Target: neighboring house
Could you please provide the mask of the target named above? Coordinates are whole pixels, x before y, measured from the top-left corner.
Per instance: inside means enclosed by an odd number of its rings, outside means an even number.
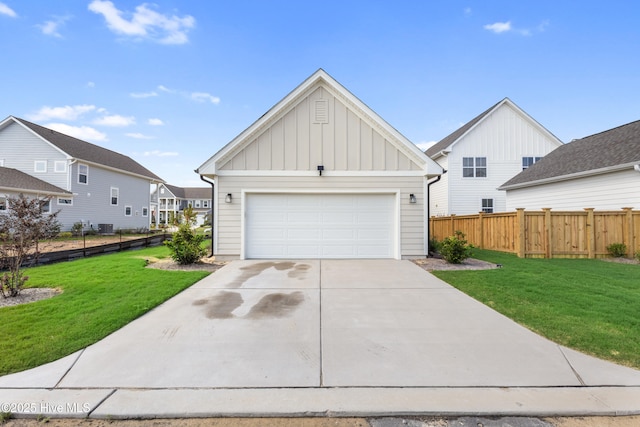
[[[500,190],[506,190],[507,200],[507,209],[513,210],[517,208],[534,209],[549,208],[563,210],[581,210],[585,208],[593,208],[597,210],[618,210],[624,207],[640,208],[640,120],[610,130],[570,142],[554,151],[532,167],[516,176],[502,185]]]
[[[70,229],[74,223],[82,222],[85,228],[109,232],[121,229],[149,228],[150,184],[163,182],[160,178],[129,157],[63,134],[16,117],[11,116],[0,123],[0,166],[21,172],[56,188],[47,192],[34,193],[33,183],[21,183],[20,178],[14,178],[20,188],[13,188],[12,193],[48,194],[54,196],[50,206],[52,211],[62,210],[58,217],[64,231]]]
[[[22,193],[27,196],[36,197],[51,197],[54,201],[56,197],[68,198],[72,196],[71,192],[62,189],[18,170],[10,168],[0,167],[0,213],[8,209],[8,197],[15,197]],[[43,206],[44,212],[49,213],[52,211],[51,206],[51,200]]]
[[[284,259],[317,258],[395,258],[423,256],[428,252],[428,213],[426,204],[427,180],[441,174],[441,168],[412,143],[324,71],[318,70],[244,131],[198,168],[198,174],[215,180],[213,209],[214,229],[213,253],[218,257]]]
[[[430,214],[434,216],[461,215],[468,214],[502,212],[506,210],[506,194],[496,189],[504,182],[530,166],[555,149],[561,146],[562,142],[510,100],[505,98],[428,149],[425,153],[447,171],[439,181],[430,186]]]
[[[183,211],[188,205],[192,207],[196,216],[196,226],[202,226],[211,210],[211,203],[212,199],[211,188],[195,187],[179,187],[167,184],[160,184],[152,196],[152,202],[157,202],[158,206],[158,215],[153,207],[152,217],[158,224],[171,225],[175,217]]]

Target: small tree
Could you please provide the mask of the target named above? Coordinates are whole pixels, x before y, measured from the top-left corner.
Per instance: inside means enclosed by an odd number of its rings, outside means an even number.
[[[60,232],[60,225],[57,219],[58,212],[46,214],[42,210],[49,202],[50,198],[29,198],[21,194],[17,197],[7,197],[7,212],[0,214],[0,269],[9,271],[0,275],[0,291],[4,298],[18,296],[28,277],[23,275],[21,267],[29,255],[33,255],[36,259],[38,255],[37,242],[41,239],[51,239]]]
[[[171,253],[171,258],[179,264],[192,264],[198,261],[207,254],[207,250],[201,246],[205,236],[195,234],[192,228],[196,221],[196,214],[190,205],[183,209],[181,216],[184,220],[173,235],[171,239],[163,243],[168,246]]]
[[[456,231],[454,235],[445,238],[439,245],[439,251],[442,256],[448,263],[459,264],[472,255],[473,245],[469,244],[465,238],[465,234],[460,231]]]

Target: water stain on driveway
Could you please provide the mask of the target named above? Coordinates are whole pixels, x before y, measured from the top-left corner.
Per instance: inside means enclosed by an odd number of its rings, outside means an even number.
[[[263,262],[253,263],[247,266],[239,268],[242,272],[240,276],[227,285],[228,288],[239,288],[248,280],[259,275],[266,270],[270,268],[274,268],[279,271],[291,270],[288,273],[288,277],[302,279],[307,271],[312,267],[307,264],[297,264],[292,261],[267,261]]]
[[[242,297],[239,293],[222,291],[215,296],[209,298],[197,300],[193,302],[193,305],[198,306],[204,306],[206,317],[210,319],[226,319],[234,317],[233,312],[236,309],[241,306],[244,301]]]
[[[291,315],[295,310],[304,300],[304,293],[297,291],[289,294],[281,293],[274,293],[263,296],[257,303],[253,305],[247,314],[242,318],[251,319],[281,318]],[[234,292],[221,291],[216,295],[208,298],[195,300],[191,305],[198,306],[203,306],[205,312],[205,316],[210,319],[224,319],[237,318],[232,312],[245,303],[240,293]]]
[[[271,318],[279,318],[289,316],[304,300],[304,293],[297,291],[289,294],[279,293],[268,294],[263,297],[254,305],[246,316],[246,318],[254,319]]]

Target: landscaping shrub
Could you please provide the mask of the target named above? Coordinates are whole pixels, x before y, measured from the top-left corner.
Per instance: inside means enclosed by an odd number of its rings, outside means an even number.
[[[199,261],[202,257],[206,255],[207,250],[201,246],[204,239],[204,235],[197,235],[192,229],[190,223],[184,223],[179,226],[178,231],[173,234],[172,239],[164,242],[165,245],[169,247],[172,259],[182,265],[195,263]]]
[[[433,238],[430,238],[428,243],[429,247],[429,252],[439,252],[440,244],[437,239]]]
[[[465,238],[465,234],[460,231],[456,231],[454,235],[445,238],[439,245],[439,251],[442,256],[448,263],[457,264],[461,263],[472,255],[473,245],[469,244]]]
[[[612,256],[615,257],[624,257],[627,253],[627,248],[625,244],[623,243],[612,243],[606,247],[607,252]]]

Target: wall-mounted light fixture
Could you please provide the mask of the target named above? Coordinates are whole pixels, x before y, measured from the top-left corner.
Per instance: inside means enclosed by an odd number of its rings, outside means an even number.
[[[324,166],[323,165],[319,165],[318,164],[317,169],[319,173],[319,176],[322,176],[322,171],[324,170]]]
[[[415,204],[417,201],[416,197],[413,193],[409,195],[409,200],[411,204]]]
[[[232,203],[232,195],[231,193],[227,193],[226,197],[225,198],[225,203]]]

